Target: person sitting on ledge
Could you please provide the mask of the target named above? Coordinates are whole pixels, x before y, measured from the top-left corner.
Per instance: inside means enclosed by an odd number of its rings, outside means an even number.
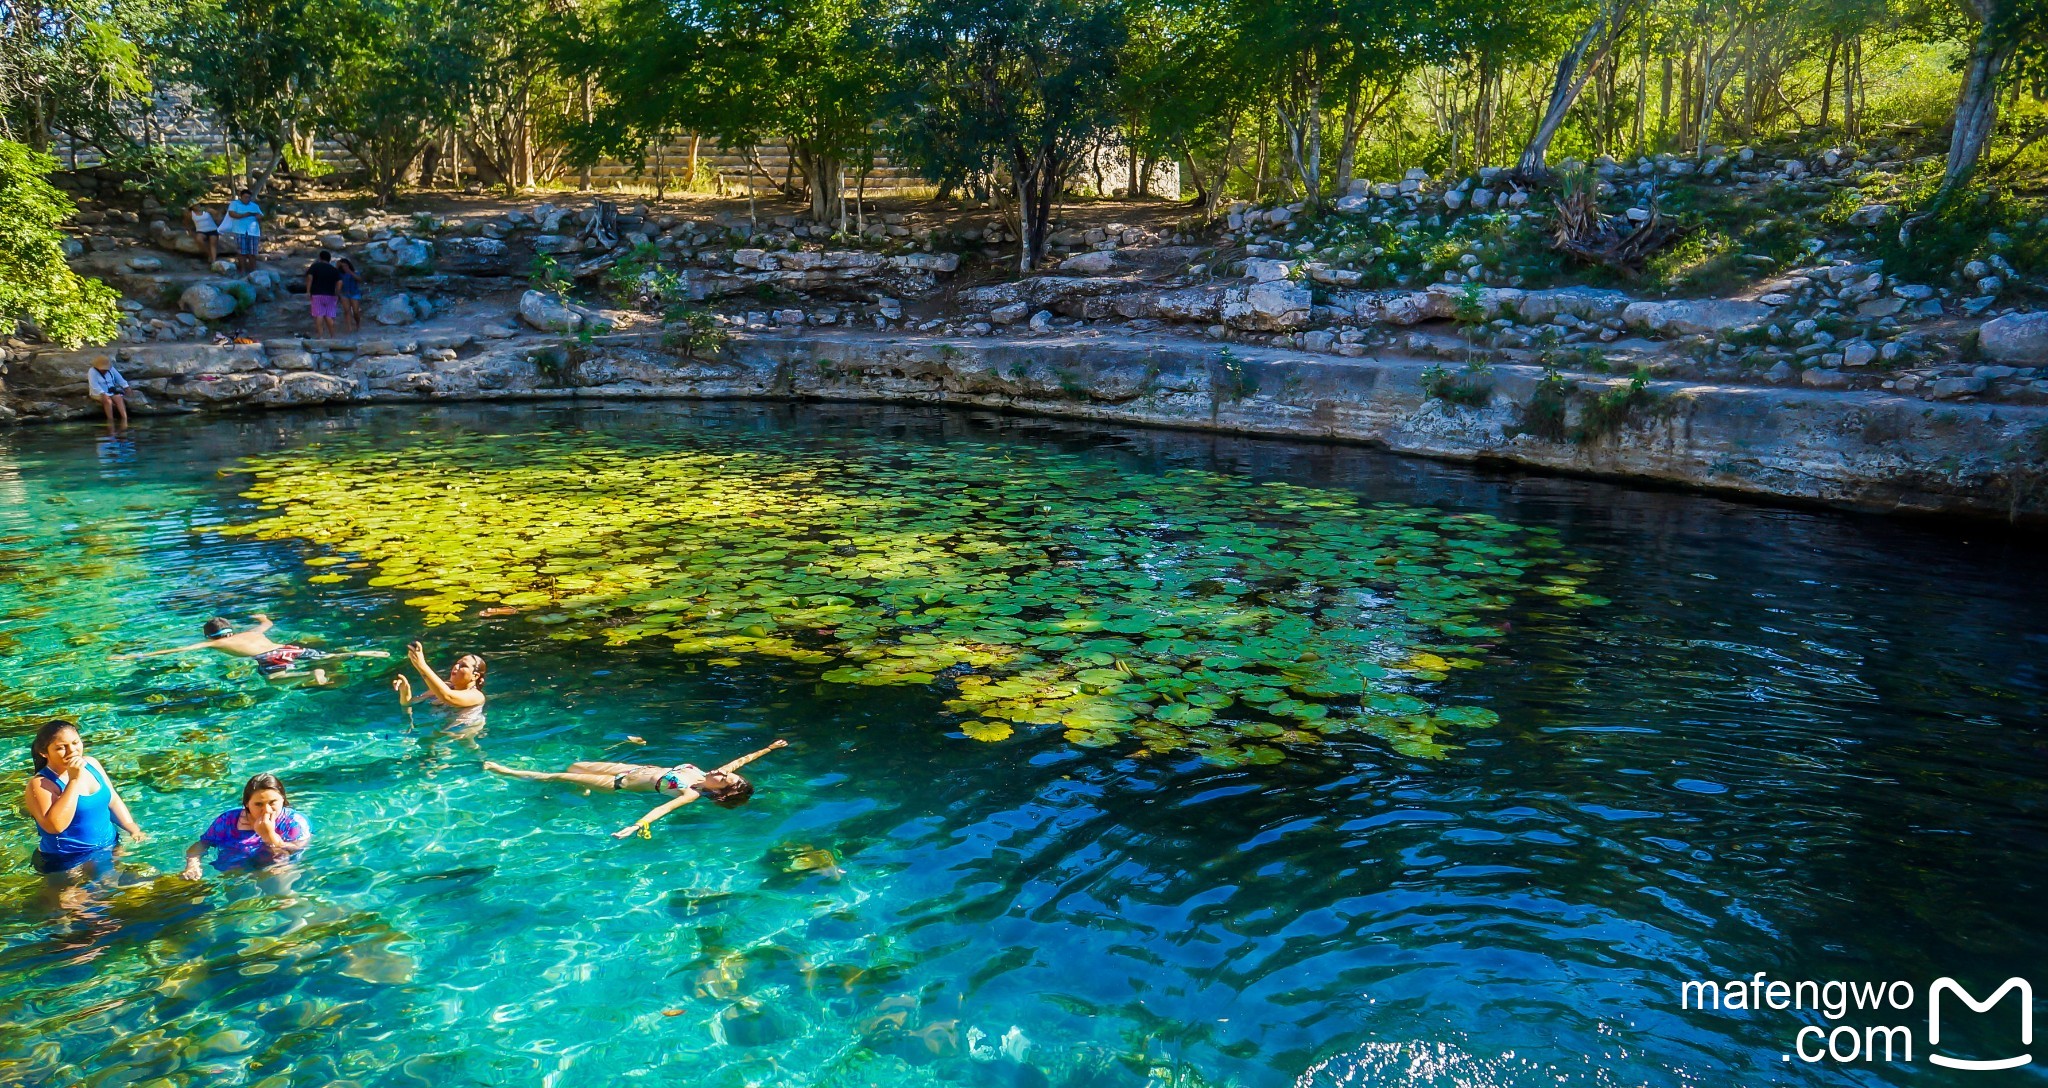
[[[291,644],[281,644],[269,638],[267,632],[274,627],[274,622],[264,614],[255,614],[256,626],[236,633],[229,620],[219,617],[210,618],[203,626],[205,640],[183,646],[128,655],[117,655],[116,659],[137,659],[209,649],[232,656],[254,659],[258,669],[266,679],[280,679],[298,675],[294,670],[299,664],[344,657],[365,657],[388,658],[390,653],[381,650],[327,651]],[[315,684],[324,685],[329,681],[324,669],[315,667],[311,675]]]
[[[726,808],[738,807],[752,797],[754,786],[736,772],[745,765],[787,745],[788,741],[779,739],[767,747],[734,760],[707,772],[687,763],[670,768],[650,765],[579,760],[563,772],[543,772],[515,769],[493,762],[484,762],[483,768],[493,773],[536,781],[566,782],[598,790],[656,793],[669,798],[640,819],[614,833],[613,838],[625,838],[635,833],[649,837],[649,826],[673,811],[703,796]]]
[[[486,669],[484,659],[473,653],[459,656],[453,664],[445,681],[428,665],[421,642],[412,642],[407,647],[407,659],[420,674],[428,690],[427,699],[458,710],[470,711],[482,707],[486,698],[481,689]],[[402,674],[394,679],[392,686],[399,696],[402,706],[409,707],[421,699],[415,697],[409,680]]]
[[[95,358],[88,370],[88,387],[91,397],[100,403],[104,410],[110,426],[128,427],[128,419],[126,399],[130,384],[112,364],[108,356],[102,355]]]

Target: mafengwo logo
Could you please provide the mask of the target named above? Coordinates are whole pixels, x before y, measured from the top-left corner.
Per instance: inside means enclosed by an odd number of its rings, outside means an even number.
[[[1887,1062],[1911,1063],[1922,1061],[1944,1068],[1971,1071],[2009,1070],[2032,1064],[2034,997],[2030,981],[2011,976],[1981,999],[1954,978],[1941,977],[1924,989],[1925,1035],[1916,1033],[1919,1017],[1902,1017],[1921,1006],[1921,989],[1908,981],[1868,982],[1772,980],[1760,972],[1747,979],[1684,982],[1681,988],[1682,1009],[1760,1012],[1816,1012],[1833,1026],[1805,1024],[1790,1033],[1784,1061],[1848,1065]],[[1980,1039],[2004,1038],[2010,1042],[2001,1054],[1965,1056],[1955,1052],[1957,1028],[1965,1016],[1995,1014],[2013,1026],[1976,1035]],[[1834,1023],[1859,1012],[1855,1019],[1897,1019],[1892,1023]]]

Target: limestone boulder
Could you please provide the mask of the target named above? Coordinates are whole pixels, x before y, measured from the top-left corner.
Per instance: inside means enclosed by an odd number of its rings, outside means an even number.
[[[1091,251],[1070,256],[1061,262],[1059,268],[1062,272],[1086,275],[1106,275],[1116,270],[1118,263],[1114,253],[1098,251]]]
[[[1719,299],[1713,300],[1643,301],[1629,304],[1622,313],[1623,320],[1631,326],[1669,335],[1716,335],[1768,320],[1772,309],[1759,302]]]
[[[2003,315],[1985,323],[1979,331],[1979,345],[1984,355],[2001,363],[2019,366],[2034,366],[2048,364],[2048,312]]]
[[[180,295],[179,302],[180,309],[203,321],[221,320],[234,314],[239,306],[235,296],[219,285],[208,283],[197,283],[189,287]]]
[[[456,236],[437,242],[438,252],[433,263],[436,269],[443,272],[471,275],[509,275],[513,270],[510,248],[501,240],[488,237]]]
[[[418,274],[432,271],[435,263],[435,245],[427,240],[401,236],[396,236],[387,239],[371,242],[359,251],[360,263],[369,269],[384,274]]]
[[[355,390],[352,383],[329,374],[310,371],[294,371],[279,375],[276,385],[249,396],[248,403],[253,405],[282,406],[332,403],[351,399]]]
[[[1285,261],[1268,258],[1253,257],[1245,259],[1244,266],[1245,278],[1261,283],[1288,279],[1295,268],[1294,262]]]
[[[387,326],[402,326],[430,318],[433,312],[432,304],[426,298],[408,293],[401,292],[385,299],[378,304],[372,314],[372,319],[379,324]]]
[[[527,290],[520,298],[518,309],[520,319],[531,328],[546,332],[574,333],[583,326],[583,317],[558,297],[536,290]]]
[[[1306,327],[1311,320],[1312,295],[1308,288],[1286,281],[1274,281],[1256,284],[1244,290],[1241,297],[1232,291],[1232,296],[1221,308],[1224,323],[1240,329],[1259,331],[1288,331]]]
[[[158,248],[173,252],[194,256],[203,256],[204,249],[199,240],[192,232],[173,226],[165,220],[158,219],[151,222],[149,229],[152,244]]]

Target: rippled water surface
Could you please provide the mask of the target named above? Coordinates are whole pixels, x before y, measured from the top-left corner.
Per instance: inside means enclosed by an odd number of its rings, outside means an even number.
[[[1811,1014],[1681,1011],[1685,979],[1963,980],[1979,992],[2018,971],[2048,991],[2048,714],[2048,550],[2003,532],[1775,509],[1570,480],[1482,473],[1353,450],[902,410],[705,405],[582,409],[400,409],[147,424],[119,442],[67,427],[0,432],[0,787],[18,797],[35,720],[74,715],[155,841],[128,849],[119,885],[64,892],[29,871],[27,820],[0,831],[0,1085],[548,1085],[1431,1086],[2042,1083],[2041,1068],[1973,1076],[1908,1063],[1807,1064],[1783,1059]],[[312,464],[368,441],[422,459],[477,434],[623,451],[746,448],[888,472],[933,509],[958,499],[956,478],[916,474],[963,457],[1009,464],[1020,493],[1050,464],[1121,502],[1182,487],[1119,547],[1091,548],[1045,526],[1048,579],[1143,571],[1154,588],[1352,618],[1371,637],[1335,648],[1297,631],[1319,663],[1296,687],[1133,720],[1082,707],[1159,664],[1229,671],[1197,627],[1140,631],[1089,680],[930,654],[870,685],[875,662],[835,658],[858,625],[721,648],[624,637],[646,617],[612,600],[538,604],[508,616],[380,579],[340,542],[220,531],[290,515],[248,499],[251,465]],[[1427,549],[1474,525],[1516,527],[1496,557],[1524,580],[1481,588],[1483,559],[1452,585],[1415,581],[1426,557],[1387,558],[1375,586],[1332,596],[1356,555],[1238,585],[1203,564],[1204,497],[1285,482],[1300,533],[1355,498]],[[266,684],[247,663],[200,655],[124,663],[109,655],[192,640],[213,613],[274,615],[284,636],[323,646],[485,652],[492,700],[483,727],[399,709],[388,687],[398,661],[345,661],[330,689]],[[744,808],[691,805],[643,839],[611,839],[648,801],[495,778],[481,760],[552,769],[579,758],[720,762],[779,737],[792,745],[748,769],[761,789]],[[262,769],[280,773],[315,826],[316,846],[296,875],[178,880],[182,848]],[[965,708],[959,678],[989,669],[1038,678],[1063,701],[1043,725],[1043,692]],[[2013,1048],[2003,1021],[1950,1026],[1954,1051],[1997,1057]],[[743,520],[707,531],[747,562],[763,561],[756,532]],[[1313,548],[1286,539],[1258,545],[1269,564],[1308,564]],[[876,507],[860,521],[881,536],[912,513]],[[777,514],[802,518],[831,497],[821,484]],[[870,620],[888,640],[910,619],[887,603]],[[1366,692],[1300,692],[1364,672]],[[1116,594],[1082,601],[1116,631]]]

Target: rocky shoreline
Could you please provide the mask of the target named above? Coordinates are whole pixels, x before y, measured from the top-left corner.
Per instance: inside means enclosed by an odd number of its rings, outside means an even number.
[[[92,356],[111,353],[138,390],[136,414],[254,410],[304,405],[575,398],[666,398],[876,401],[992,408],[1087,420],[1355,443],[1438,459],[1491,462],[1877,512],[1956,514],[2035,526],[2048,525],[2048,405],[1928,401],[1891,392],[1647,381],[1513,364],[1488,367],[1482,381],[1446,390],[1444,369],[1427,359],[1389,353],[1344,358],[1170,336],[1053,335],[1016,340],[805,328],[741,333],[708,358],[687,359],[652,332],[568,340],[530,337],[502,340],[427,331],[343,341],[285,339],[253,344],[154,343],[39,354],[13,360],[0,381],[0,419],[12,422],[95,419],[99,412],[84,396],[82,375]]]

